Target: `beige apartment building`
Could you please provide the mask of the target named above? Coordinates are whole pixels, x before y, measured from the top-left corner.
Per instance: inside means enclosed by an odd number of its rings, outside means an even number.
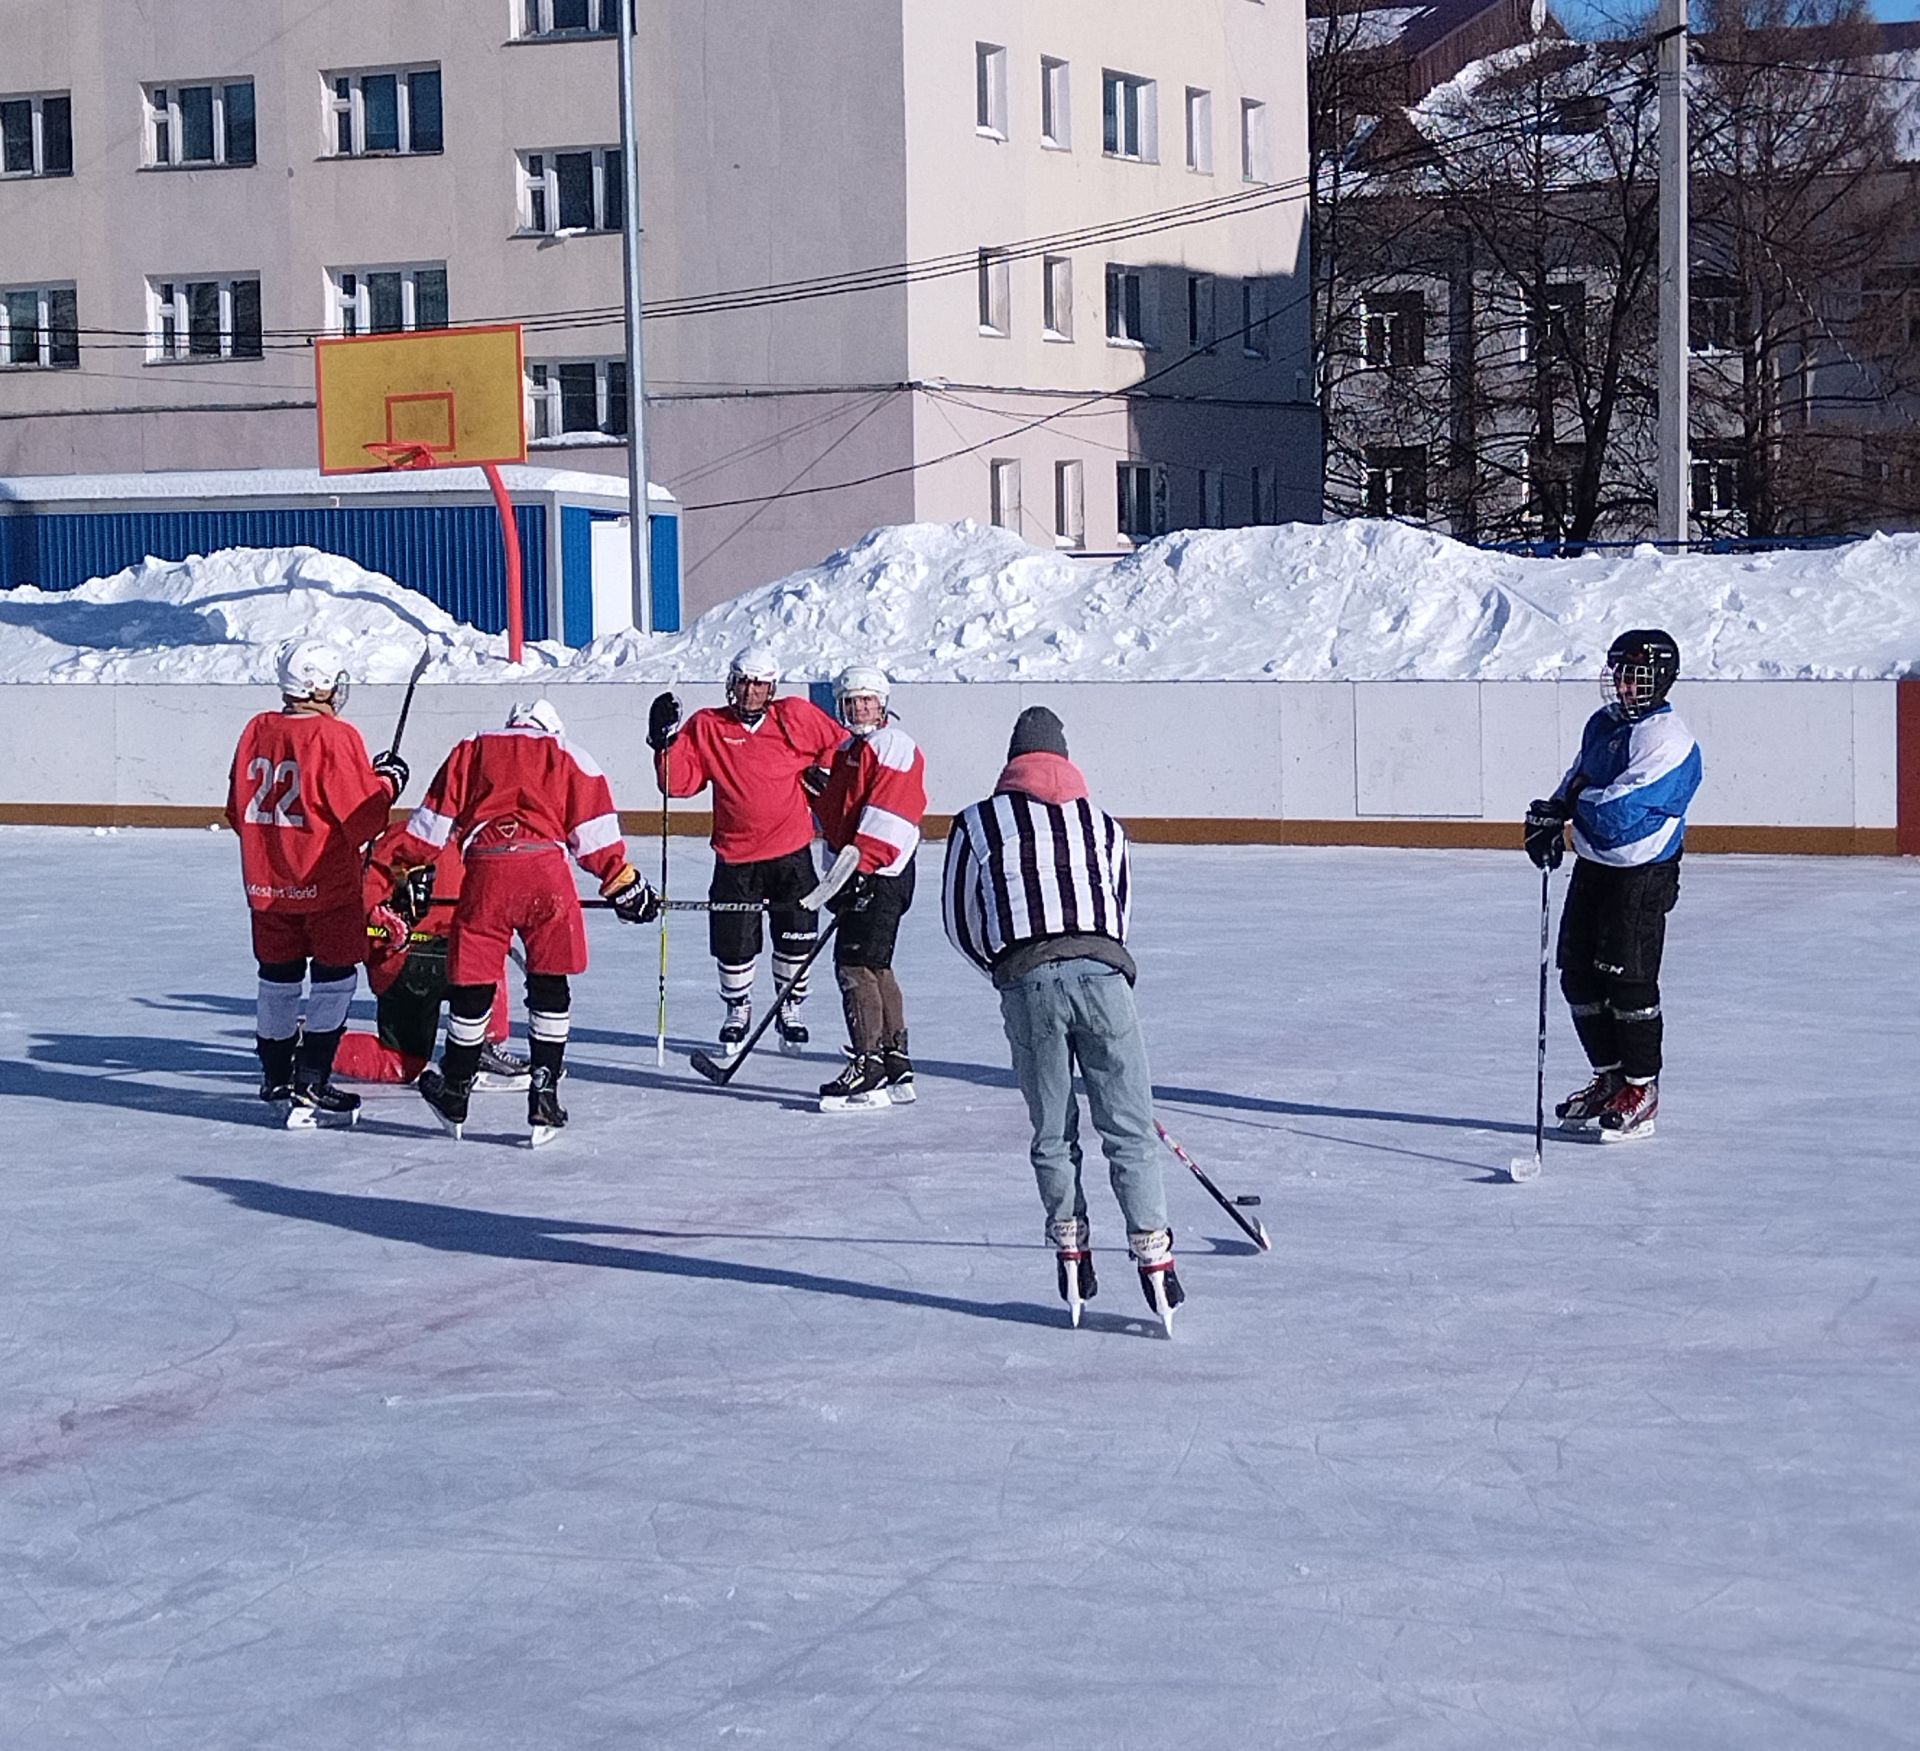
[[[1305,32],[1299,0],[637,0],[651,474],[683,502],[686,612],[815,560],[878,525],[919,519],[999,521],[1039,544],[1108,552],[1167,529],[1318,516],[1320,440],[1310,389],[1305,207]],[[0,74],[0,475],[312,466],[311,336],[492,320],[524,321],[535,460],[612,475],[625,472],[615,0],[8,0]]]

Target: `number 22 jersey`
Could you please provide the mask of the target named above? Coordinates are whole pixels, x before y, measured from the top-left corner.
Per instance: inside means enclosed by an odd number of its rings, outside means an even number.
[[[392,799],[390,786],[372,770],[362,736],[349,722],[322,713],[271,711],[254,716],[243,731],[234,758],[225,815],[241,842],[243,880],[251,909],[293,913],[324,912],[361,904],[361,848],[385,827]]]

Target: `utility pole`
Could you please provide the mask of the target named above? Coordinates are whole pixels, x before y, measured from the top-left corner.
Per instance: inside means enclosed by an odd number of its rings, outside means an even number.
[[[1656,492],[1658,537],[1664,541],[1685,543],[1689,533],[1690,493],[1689,418],[1689,161],[1687,95],[1688,37],[1687,0],[1658,0],[1659,276],[1659,352]]]
[[[641,243],[641,192],[634,70],[634,0],[619,0],[618,15],[625,332],[628,418],[629,545],[636,624],[643,633],[654,631],[651,577],[649,476],[647,461],[643,315],[644,311]]]

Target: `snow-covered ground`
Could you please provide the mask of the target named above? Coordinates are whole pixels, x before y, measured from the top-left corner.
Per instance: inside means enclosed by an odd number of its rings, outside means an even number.
[[[494,1095],[478,1140],[452,1145],[403,1090],[377,1096],[357,1133],[290,1136],[262,1128],[251,1100],[251,976],[229,836],[0,831],[0,1104],[9,1246],[0,1284],[0,1743],[10,1748],[779,1747],[1244,1751],[1251,1746],[1833,1749],[1912,1745],[1920,1676],[1920,1005],[1920,871],[1892,861],[1690,860],[1669,954],[1670,1070],[1659,1138],[1626,1148],[1555,1143],[1539,1183],[1510,1186],[1497,1170],[1530,1136],[1537,881],[1517,855],[1144,847],[1138,854],[1140,993],[1166,1123],[1229,1190],[1259,1192],[1276,1251],[1259,1257],[1168,1158],[1189,1305],[1172,1343],[1149,1331],[1104,1185],[1093,1190],[1102,1292],[1075,1333],[1058,1307],[991,992],[940,940],[929,880],[901,948],[924,1098],[915,1109],[834,1119],[806,1110],[838,1030],[819,998],[813,1059],[754,1061],[728,1092],[651,1061],[656,934],[594,918],[595,969],[579,982],[570,1132],[541,1156],[505,1147],[519,1103]],[[674,1033],[682,1056],[717,1009],[697,930],[674,920]],[[1572,1085],[1577,1057],[1556,1001],[1550,1089]],[[701,848],[677,844],[681,886],[701,878]]]
[[[1704,679],[1804,677],[1882,679],[1920,667],[1920,536],[1874,537],[1840,550],[1743,556],[1661,554],[1650,548],[1557,562],[1486,553],[1397,523],[1362,521],[1173,534],[1115,563],[1076,560],[973,523],[882,528],[825,561],[713,610],[682,635],[611,634],[578,653],[551,644],[529,647],[528,664],[548,680],[716,681],[733,653],[753,639],[768,641],[792,674],[821,679],[851,660],[882,662],[897,680],[1541,679],[1593,675],[1611,639],[1627,625],[1662,624],[1678,638],[1688,675]],[[0,680],[272,680],[274,650],[291,631],[332,633],[348,645],[366,679],[402,680],[426,643],[434,680],[510,680],[503,637],[479,634],[387,579],[308,548],[149,563],[71,592],[0,591]]]

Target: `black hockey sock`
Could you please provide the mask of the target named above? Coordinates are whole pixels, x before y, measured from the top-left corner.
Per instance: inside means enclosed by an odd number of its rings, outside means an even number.
[[[341,1027],[322,1033],[306,1032],[301,1036],[296,1053],[297,1079],[302,1084],[312,1086],[324,1085],[329,1081],[338,1047],[345,1030]]]
[[[1575,1031],[1591,1066],[1597,1070],[1617,1067],[1621,1059],[1614,1014],[1604,1002],[1569,1005]]]
[[[482,1050],[480,1043],[469,1044],[461,1043],[449,1037],[442,1056],[442,1072],[447,1083],[456,1088],[470,1087],[477,1070]]]
[[[264,1087],[282,1088],[292,1084],[297,1036],[283,1039],[272,1039],[256,1036],[256,1052],[262,1067]]]
[[[1663,1021],[1657,986],[1632,987],[1616,995],[1612,1007],[1614,1033],[1619,1043],[1621,1071],[1630,1080],[1644,1082],[1656,1079],[1662,1067]]]

